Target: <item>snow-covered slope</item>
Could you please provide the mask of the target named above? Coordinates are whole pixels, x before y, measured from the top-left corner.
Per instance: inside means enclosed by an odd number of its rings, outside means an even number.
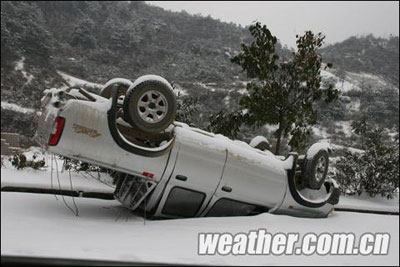
[[[16,71],[20,71],[25,79],[26,79],[26,83],[30,83],[34,77],[32,74],[28,73],[25,69],[25,57],[22,57],[21,59],[16,62],[14,69]]]
[[[30,114],[35,112],[35,110],[30,108],[26,108],[14,103],[10,103],[6,101],[1,101],[1,108],[14,111],[17,112],[26,114]]]
[[[90,82],[76,77],[70,75],[66,73],[61,71],[57,71],[57,72],[69,85],[70,86],[78,86],[95,88],[99,89],[102,88],[103,85],[95,83]]]
[[[328,71],[322,69],[321,74],[323,81],[333,81],[336,88],[340,90],[344,93],[353,90],[360,90],[365,86],[373,88],[381,88],[385,87],[389,85],[382,77],[375,75],[367,73],[344,72],[343,77],[339,77],[334,74],[338,71],[333,69]]]

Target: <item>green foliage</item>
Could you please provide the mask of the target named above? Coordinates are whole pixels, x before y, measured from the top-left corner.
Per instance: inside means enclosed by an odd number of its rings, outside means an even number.
[[[79,64],[83,64],[86,70],[84,74],[95,82],[103,82],[116,75],[133,79],[143,74],[156,73],[170,80],[186,80],[221,81],[238,74],[237,69],[230,66],[229,58],[225,53],[238,48],[241,39],[246,38],[247,32],[233,24],[223,23],[213,19],[193,16],[184,13],[168,12],[162,9],[142,3],[92,1],[94,2],[59,1],[61,2],[39,2],[38,6],[46,16],[47,28],[53,35],[59,45],[59,49],[54,51],[54,63],[57,69],[63,69],[68,73],[82,78],[82,72],[76,72],[78,68],[68,68],[67,63],[71,56],[79,60]]]
[[[64,160],[64,164],[63,165],[65,170],[71,170],[78,173],[79,172],[84,171],[82,172],[95,171],[100,171],[100,167],[89,163],[77,160],[65,157],[60,157]]]
[[[14,167],[19,170],[24,168],[27,167],[27,163],[26,165],[27,160],[25,155],[21,153],[19,153],[14,155],[9,159],[13,167]]]
[[[46,28],[42,12],[35,2],[26,2],[1,1],[1,50],[2,66],[4,61],[14,60],[21,56],[31,56],[39,60],[46,62],[51,54],[54,45],[54,41],[52,35]]]
[[[1,58],[2,69],[1,74],[2,89],[1,94],[2,100],[28,107],[39,108],[42,88],[61,87],[63,80],[56,70],[93,82],[103,83],[112,78],[119,77],[134,79],[143,74],[155,73],[183,85],[189,94],[197,99],[197,111],[191,117],[192,122],[203,129],[208,125],[208,116],[224,108],[229,112],[243,109],[238,105],[241,95],[237,92],[243,89],[246,73],[240,73],[240,65],[230,63],[230,58],[239,53],[241,41],[248,44],[254,39],[248,30],[232,23],[224,23],[209,17],[194,16],[184,12],[170,12],[143,2],[116,1],[22,1],[16,2],[2,1],[1,6],[2,47]],[[380,123],[382,127],[390,128],[398,123],[398,97],[395,93],[398,86],[398,37],[386,38],[363,38],[357,38],[320,49],[324,59],[334,63],[336,75],[343,79],[347,73],[342,70],[378,74],[394,86],[392,93],[380,92],[372,86],[371,94],[362,88],[356,97],[361,100],[361,110],[367,112],[368,117]],[[327,106],[322,98],[316,103],[317,120],[333,126],[332,120],[353,120],[355,112],[348,110],[346,106],[349,102],[337,101]],[[32,136],[37,119],[24,114],[2,109],[2,122],[1,126],[4,131],[17,131],[27,136]],[[275,54],[280,56],[276,63],[293,60],[293,49],[282,47],[278,41],[275,45]],[[259,135],[263,128],[248,127],[242,124],[238,138],[250,140],[253,135]],[[33,78],[28,80],[23,71],[15,69],[16,60],[20,60],[25,56],[24,71]],[[203,88],[196,83],[213,84],[214,92]],[[347,137],[339,137],[338,142],[349,144]],[[77,43],[72,46],[70,42],[75,34]],[[228,93],[230,97],[225,106],[224,99]],[[274,140],[273,136],[267,138]]]
[[[195,126],[193,120],[193,115],[198,112],[197,101],[198,100],[194,98],[189,96],[182,97],[180,95],[177,99],[177,110],[176,119],[177,121],[182,122],[194,127]]]
[[[316,112],[313,104],[320,100],[330,103],[338,98],[339,92],[330,84],[323,88],[320,77],[322,58],[318,52],[323,43],[324,37],[321,33],[314,35],[311,31],[307,31],[303,36],[297,36],[297,50],[292,55],[291,59],[287,61],[282,61],[276,51],[277,38],[273,36],[266,26],[257,22],[249,27],[253,40],[250,45],[242,44],[242,52],[232,58],[232,62],[241,66],[249,78],[255,79],[247,84],[248,95],[244,95],[240,101],[241,108],[249,110],[242,120],[237,118],[241,113],[234,115],[220,114],[211,118],[215,123],[219,121],[225,123],[225,127],[233,127],[224,131],[231,132],[231,136],[236,136],[242,122],[251,126],[260,127],[266,124],[279,124],[279,129],[274,133],[277,138],[276,154],[279,154],[281,136],[285,137],[292,136],[289,145],[293,148],[299,148],[310,134],[310,126],[316,124]],[[226,119],[234,118],[235,122],[227,123]]]
[[[335,179],[340,182],[343,193],[361,195],[364,191],[373,197],[379,194],[388,198],[392,198],[394,193],[399,189],[399,143],[398,138],[394,141],[384,141],[391,139],[386,137],[382,128],[374,128],[367,124],[365,118],[353,123],[353,130],[363,138],[363,143],[364,153],[355,153],[348,151],[336,164],[337,171]]]
[[[219,113],[213,114],[209,117],[210,124],[207,129],[212,132],[217,134],[221,134],[228,137],[232,139],[236,139],[240,130],[240,126],[242,125],[244,118],[241,112],[232,112],[220,111]]]
[[[96,41],[94,35],[93,37],[94,23],[91,19],[87,18],[87,19],[82,20],[75,28],[72,34],[70,42],[71,46],[80,46],[84,48],[95,48],[96,46]]]
[[[119,178],[125,177],[125,174],[117,171],[98,166],[98,165],[93,164],[70,158],[62,156],[60,158],[64,160],[63,167],[66,170],[72,171],[77,173],[82,172],[88,173],[93,172],[97,172],[99,177],[95,179],[100,179],[100,173],[106,173],[110,175],[113,179],[113,184],[117,184]]]

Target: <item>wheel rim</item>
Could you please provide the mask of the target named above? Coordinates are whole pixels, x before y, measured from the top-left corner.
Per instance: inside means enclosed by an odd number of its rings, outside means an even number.
[[[324,178],[326,166],[326,162],[324,157],[321,157],[318,161],[318,162],[316,166],[316,178],[317,182],[321,182]]]
[[[161,121],[166,115],[168,108],[168,104],[164,95],[158,91],[152,90],[146,92],[139,98],[139,102],[137,107],[138,113],[141,119],[147,122],[152,123],[157,123]]]

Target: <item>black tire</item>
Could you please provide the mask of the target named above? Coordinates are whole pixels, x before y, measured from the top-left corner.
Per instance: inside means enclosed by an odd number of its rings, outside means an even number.
[[[153,135],[159,133],[167,128],[175,119],[177,107],[176,106],[176,101],[172,86],[166,81],[165,82],[160,79],[153,79],[145,79],[137,85],[133,84],[126,93],[123,105],[124,115],[124,119],[132,125],[133,129],[137,129],[145,134]],[[148,106],[141,106],[144,102]]]
[[[327,150],[321,150],[315,154],[312,158],[306,158],[304,162],[303,169],[303,176],[307,187],[317,190],[321,188],[325,181],[328,172],[329,162],[329,155]]]

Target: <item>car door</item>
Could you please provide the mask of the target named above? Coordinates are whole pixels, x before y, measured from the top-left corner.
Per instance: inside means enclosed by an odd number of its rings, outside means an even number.
[[[177,218],[180,217],[195,217],[202,213],[210,201],[221,179],[225,162],[226,162],[227,153],[227,149],[217,149],[213,142],[218,142],[210,137],[202,135],[202,133],[190,132],[190,136],[185,134],[186,129],[178,129],[176,142],[179,142],[180,146],[175,166],[170,176],[154,216],[161,217]],[[202,140],[202,142],[195,142],[194,140]]]
[[[231,207],[233,214],[247,215],[233,209],[239,209],[252,211],[252,209],[263,207],[267,210],[276,207],[282,202],[285,192],[287,180],[286,172],[282,168],[282,162],[273,156],[269,157],[249,149],[235,148],[233,145],[229,150],[224,170],[223,176],[207,209],[203,212],[202,216],[218,215],[219,210],[224,210],[225,214],[227,207]]]

